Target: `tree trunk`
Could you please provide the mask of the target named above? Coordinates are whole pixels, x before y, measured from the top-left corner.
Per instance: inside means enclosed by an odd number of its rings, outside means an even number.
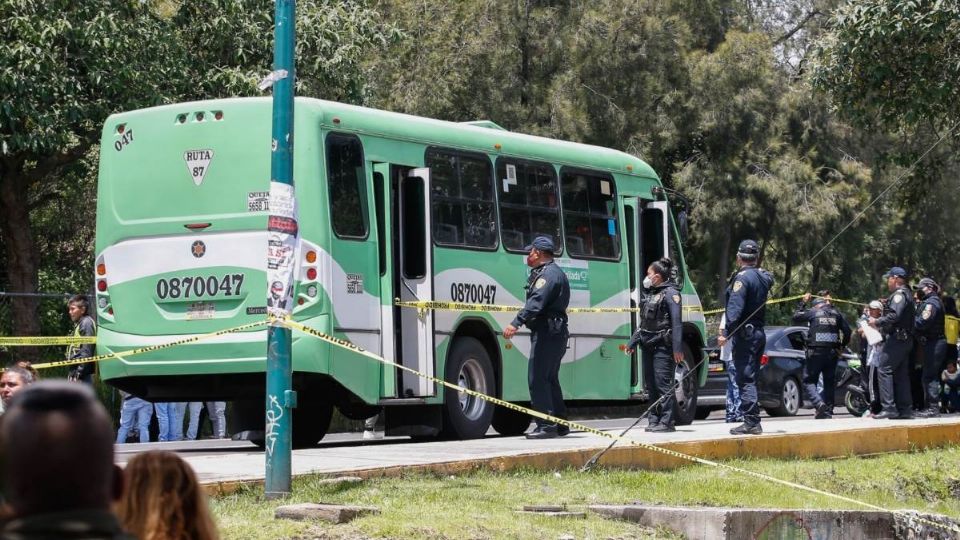
[[[36,293],[38,286],[39,257],[29,217],[28,181],[21,175],[5,171],[0,181],[0,233],[4,237],[5,257],[5,264],[11,292]],[[39,297],[12,297],[11,302],[14,336],[38,336],[41,332],[39,313]],[[29,360],[40,359],[40,349],[28,346],[17,351],[19,357]]]
[[[783,279],[782,296],[786,297],[790,295],[790,285],[792,278],[792,274],[794,263],[794,249],[792,241],[789,238],[785,239],[787,244],[785,266]]]
[[[728,227],[721,241],[714,244],[717,246],[716,258],[719,277],[716,290],[717,298],[717,305],[724,307],[727,279],[730,273],[729,267],[730,259],[731,240],[732,230]]]

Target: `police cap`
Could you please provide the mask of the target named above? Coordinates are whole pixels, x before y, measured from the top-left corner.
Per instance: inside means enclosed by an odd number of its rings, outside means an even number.
[[[888,272],[884,274],[884,278],[894,277],[907,278],[908,276],[906,270],[901,267],[893,266]]]
[[[548,236],[539,236],[534,239],[532,243],[524,248],[524,251],[529,252],[534,248],[540,251],[547,252],[551,254],[555,253],[555,246],[552,238]]]
[[[926,277],[921,279],[917,285],[917,289],[922,289],[928,287],[936,291],[939,291],[939,286],[932,278]]]
[[[750,257],[756,257],[759,253],[759,246],[756,241],[750,239],[746,239],[741,242],[738,249],[738,254],[743,255]]]

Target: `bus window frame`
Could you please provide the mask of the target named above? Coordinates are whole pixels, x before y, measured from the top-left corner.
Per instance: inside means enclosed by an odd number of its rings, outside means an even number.
[[[437,240],[433,228],[436,223],[436,215],[433,210],[434,204],[433,184],[434,180],[433,168],[431,169],[430,202],[429,206],[431,231],[431,241],[434,247],[441,247],[447,249],[455,249],[467,251],[494,252],[498,251],[502,243],[500,236],[500,223],[499,200],[496,181],[496,165],[486,153],[471,151],[433,145],[425,147],[424,154],[424,167],[430,167],[427,158],[431,151],[445,154],[473,158],[481,158],[490,164],[490,178],[493,195],[491,202],[494,206],[494,236],[495,242],[492,247],[468,246],[469,245],[442,243]]]
[[[323,138],[324,183],[326,187],[328,219],[330,231],[340,240],[363,242],[370,238],[370,210],[368,186],[372,177],[372,169],[368,170],[363,142],[358,134],[346,131],[327,131]],[[364,236],[345,235],[339,234],[333,225],[334,221],[329,169],[329,150],[328,145],[330,138],[335,136],[355,140],[360,146],[360,161],[363,167],[363,174],[362,191],[359,198],[364,210],[362,218],[365,232]],[[367,177],[370,171],[370,178]]]
[[[614,203],[614,214],[613,218],[616,222],[617,230],[616,240],[611,243],[618,248],[616,257],[606,257],[591,255],[575,255],[568,251],[568,256],[573,259],[612,262],[622,262],[624,249],[622,244],[624,240],[621,205],[616,178],[608,172],[581,167],[569,166],[560,167],[557,186],[560,191],[561,224],[564,234],[564,242],[566,241],[565,222],[566,209],[562,201],[563,187],[563,176],[565,172],[582,174],[606,179],[611,182],[612,189],[611,198]],[[596,215],[588,213],[587,216],[592,217]]]
[[[560,177],[557,165],[548,161],[541,161],[509,156],[500,155],[494,162],[494,188],[496,193],[498,220],[498,227],[500,231],[500,243],[503,247],[505,252],[523,254],[528,253],[522,248],[517,249],[508,247],[502,240],[502,213],[500,212],[502,203],[500,199],[497,181],[497,171],[502,160],[506,165],[507,163],[539,166],[543,165],[548,167],[552,172],[556,190],[555,194],[557,199],[557,213],[559,233],[559,251],[554,253],[554,256],[558,258],[563,256],[567,253],[564,236],[562,200],[562,194],[560,190]],[[514,203],[505,203],[511,205]],[[533,233],[537,231],[530,231]]]

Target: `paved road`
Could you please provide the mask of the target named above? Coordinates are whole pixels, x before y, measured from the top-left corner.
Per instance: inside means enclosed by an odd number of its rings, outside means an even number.
[[[194,458],[224,456],[252,452],[257,450],[253,444],[245,441],[221,440],[199,440],[193,441],[168,442],[164,443],[126,444],[116,446],[117,459],[118,463],[124,463],[134,455],[141,452],[160,449],[176,452],[184,457]],[[361,433],[333,433],[326,436],[320,443],[319,448],[334,448],[361,445],[401,444],[410,445],[425,444],[412,442],[408,437],[390,437],[369,441],[363,441]],[[599,430],[621,431],[633,423],[636,418],[612,418],[608,419],[574,420]],[[723,424],[723,411],[714,411],[706,420],[696,420],[692,426],[682,427],[682,431],[701,426]],[[813,410],[801,409],[797,416],[775,419],[779,422],[786,422],[812,419]],[[839,407],[834,411],[838,418],[851,418],[844,408]],[[488,438],[499,438],[498,434],[492,429],[488,432]],[[642,429],[646,424],[645,420],[639,424],[637,431],[643,433]],[[765,420],[770,420],[764,415]]]

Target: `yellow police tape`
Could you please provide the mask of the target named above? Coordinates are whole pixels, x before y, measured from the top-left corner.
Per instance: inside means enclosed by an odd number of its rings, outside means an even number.
[[[323,333],[290,319],[271,319],[271,324],[281,324],[331,344],[357,353],[383,364],[400,369],[445,387],[530,416],[602,437],[673,457],[713,467],[727,470],[815,494],[861,506],[873,510],[900,514],[911,520],[954,532],[960,534],[960,527],[953,527],[911,515],[902,510],[892,510],[855,499],[804,485],[784,480],[765,474],[694,456],[604,431],[524,407],[454,384],[403,365],[392,362],[353,344],[352,342]]]
[[[51,337],[35,336],[33,337],[0,337],[0,346],[39,346],[62,345],[73,345],[96,344],[96,336],[69,336]]]
[[[149,346],[86,358],[71,360],[66,360],[35,364],[31,367],[38,369],[47,369],[57,367],[83,364],[93,362],[98,362],[111,359],[118,359],[153,352],[200,341],[265,325],[269,322],[264,320],[231,328],[182,339],[162,344]]]

